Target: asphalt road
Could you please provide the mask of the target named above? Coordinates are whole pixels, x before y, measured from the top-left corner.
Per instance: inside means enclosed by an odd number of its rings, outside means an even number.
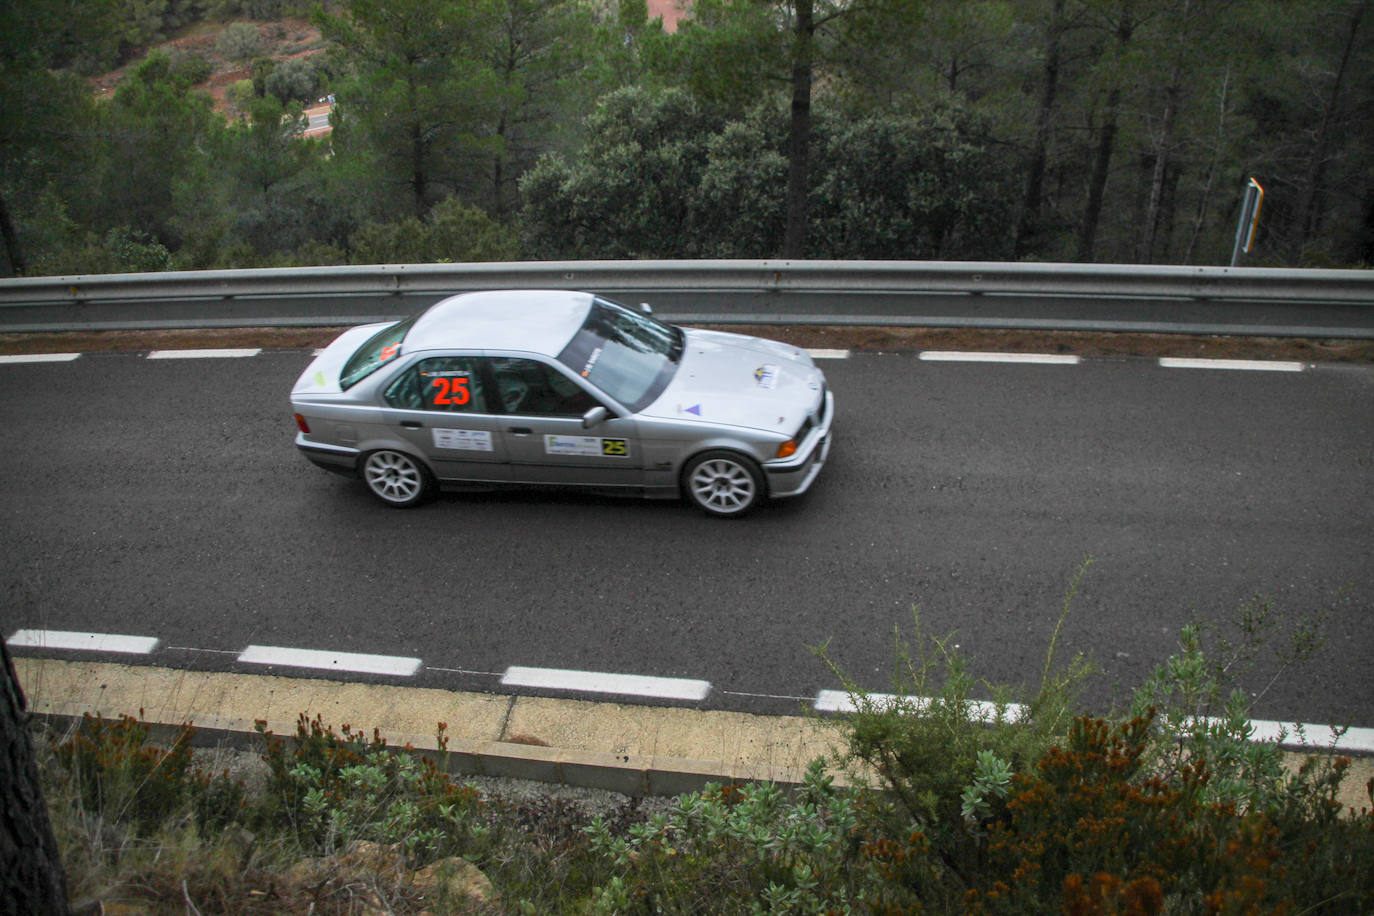
[[[1086,556],[1094,557],[1063,628],[1059,658],[1089,652],[1103,672],[1087,683],[1086,701],[1104,711],[1176,648],[1180,627],[1194,617],[1224,623],[1250,595],[1269,594],[1280,632],[1306,614],[1327,612],[1325,647],[1301,669],[1285,671],[1256,702],[1253,717],[1374,726],[1371,612],[1374,608],[1374,368],[1325,366],[1289,373],[1166,369],[1147,359],[1092,359],[1071,367],[921,362],[915,354],[866,354],[823,363],[838,402],[832,459],[812,492],[733,523],[714,520],[676,503],[558,494],[445,495],[415,512],[379,507],[356,483],[318,471],[296,454],[286,392],[310,358],[304,351],[272,351],[247,359],[151,360],[134,353],[88,354],[72,362],[0,366],[0,572],[3,636],[27,627],[156,636],[163,642],[145,662],[178,667],[258,671],[236,660],[247,644],[418,657],[424,665],[407,683],[502,692],[501,672],[521,666],[709,680],[713,688],[701,706],[792,713],[838,682],[807,647],[829,640],[831,657],[866,688],[891,688],[893,628],[913,636],[913,607],[926,634],[951,635],[975,677],[1016,684],[1038,681],[1067,586]],[[1274,667],[1264,656],[1242,682],[1257,693],[1269,682]]]

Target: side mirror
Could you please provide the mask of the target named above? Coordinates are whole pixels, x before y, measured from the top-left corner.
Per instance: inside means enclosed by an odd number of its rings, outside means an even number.
[[[641,302],[639,306],[641,312],[646,315],[652,315],[652,309],[647,302]]]
[[[605,422],[610,416],[609,411],[603,406],[596,406],[587,411],[582,418],[582,424],[583,428],[590,428]]]

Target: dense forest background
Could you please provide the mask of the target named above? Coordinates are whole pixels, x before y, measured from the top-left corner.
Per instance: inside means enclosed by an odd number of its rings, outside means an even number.
[[[14,0],[0,10],[0,276],[362,263],[578,258],[895,258],[1227,264],[1245,184],[1253,175],[1267,190],[1256,249],[1243,264],[1368,267],[1374,260],[1374,32],[1369,0],[694,0],[672,35],[637,0]],[[304,106],[332,95],[331,132],[307,137]]]

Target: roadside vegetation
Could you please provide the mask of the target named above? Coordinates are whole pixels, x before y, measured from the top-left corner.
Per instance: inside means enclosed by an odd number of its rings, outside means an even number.
[[[885,258],[1227,264],[1244,186],[1252,176],[1267,189],[1253,265],[1340,267],[1374,264],[1374,13],[1366,0],[890,0],[696,0],[671,35],[641,0],[143,0],[82,3],[29,0],[0,7],[0,276],[275,266],[567,258]],[[331,132],[306,134],[304,107],[332,97]]]
[[[295,736],[260,735],[261,772],[249,779],[205,768],[190,747],[191,729],[159,745],[136,719],[87,720],[83,727],[45,737],[40,768],[74,903],[122,904],[142,913],[830,914],[835,913],[1106,914],[1349,913],[1374,911],[1374,811],[1344,807],[1336,797],[1350,761],[1318,754],[1298,769],[1286,767],[1276,745],[1249,743],[1242,675],[1264,638],[1280,637],[1271,607],[1260,599],[1241,608],[1237,643],[1211,638],[1205,626],[1185,629],[1177,651],[1133,692],[1129,709],[1103,719],[1076,715],[1076,693],[1092,666],[1082,657],[1059,663],[1052,638],[1040,684],[1021,691],[979,683],[949,638],[899,637],[893,694],[869,694],[850,685],[855,710],[834,721],[842,739],[839,759],[813,761],[801,786],[723,784],[671,800],[621,802],[594,810],[546,795],[515,795],[466,785],[423,755],[301,717]],[[1302,620],[1283,638],[1266,678],[1309,655],[1314,625]],[[854,787],[835,784],[837,768],[854,775]]]

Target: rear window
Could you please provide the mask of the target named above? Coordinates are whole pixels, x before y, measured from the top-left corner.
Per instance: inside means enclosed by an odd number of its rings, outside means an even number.
[[[346,390],[374,372],[383,365],[399,355],[401,342],[419,315],[410,318],[384,328],[362,345],[348,360],[343,367],[340,379],[340,389]]]

